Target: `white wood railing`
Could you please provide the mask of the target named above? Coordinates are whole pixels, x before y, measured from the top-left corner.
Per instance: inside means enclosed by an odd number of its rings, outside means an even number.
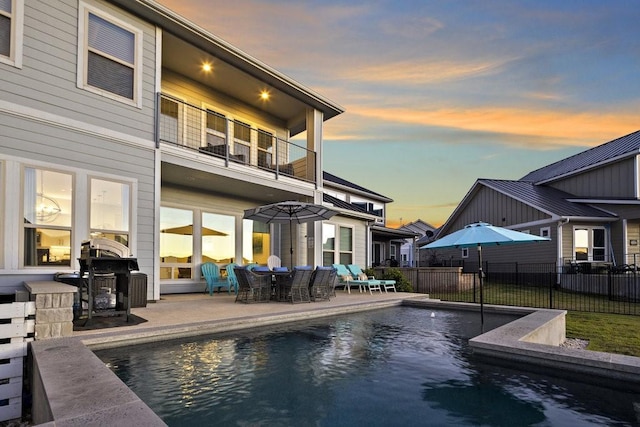
[[[35,328],[35,302],[13,302],[15,303],[0,304],[0,359],[0,421],[20,418],[22,414],[22,405],[23,383],[24,361],[27,354],[28,341],[32,341]]]

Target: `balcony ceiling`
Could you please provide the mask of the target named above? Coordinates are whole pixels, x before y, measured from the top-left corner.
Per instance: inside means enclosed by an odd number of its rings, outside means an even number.
[[[165,34],[163,38],[163,53],[162,66],[199,83],[212,88],[214,90],[280,119],[289,125],[296,121],[304,120],[307,106],[300,101],[275,88],[268,82],[262,81],[206,52],[169,34]],[[204,62],[212,63],[213,69],[210,73],[204,72],[201,67]],[[265,90],[270,93],[270,99],[265,101],[260,98],[260,93]]]

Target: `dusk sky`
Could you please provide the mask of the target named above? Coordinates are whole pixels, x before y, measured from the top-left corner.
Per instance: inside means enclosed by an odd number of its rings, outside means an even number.
[[[347,112],[324,123],[324,170],[394,199],[386,211],[389,227],[421,219],[437,227],[443,223],[478,178],[518,179],[533,170],[576,153],[640,129],[640,2],[636,0],[604,1],[571,0],[499,1],[394,0],[380,1],[324,0],[320,1],[260,0],[159,0],[164,5],[254,57],[344,107]]]

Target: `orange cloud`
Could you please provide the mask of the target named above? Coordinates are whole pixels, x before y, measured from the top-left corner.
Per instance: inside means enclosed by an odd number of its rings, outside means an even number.
[[[627,109],[620,112],[581,112],[516,108],[483,107],[473,108],[421,110],[413,108],[380,108],[359,105],[346,110],[368,119],[381,120],[414,125],[441,127],[451,129],[526,137],[536,137],[547,141],[547,145],[582,146],[589,143],[599,144],[614,137],[625,135],[638,129],[637,114],[630,113],[635,109]]]
[[[499,72],[506,64],[518,58],[489,61],[464,62],[448,61],[439,61],[417,62],[410,60],[399,62],[389,62],[344,70],[342,77],[363,82],[391,82],[397,85],[418,85],[458,80]]]

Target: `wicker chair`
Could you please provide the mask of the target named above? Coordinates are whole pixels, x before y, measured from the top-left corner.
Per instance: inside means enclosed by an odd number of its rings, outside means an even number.
[[[331,296],[335,296],[335,292],[334,287],[337,276],[337,271],[332,267],[317,267],[312,276],[309,289],[310,293],[310,297],[312,301],[328,301]]]
[[[288,301],[292,303],[305,302],[311,302],[309,291],[309,286],[313,270],[309,267],[295,267],[289,276],[276,276],[277,285],[279,288],[280,301]]]
[[[236,302],[252,303],[257,302],[269,302],[271,293],[271,276],[267,275],[257,275],[245,268],[241,267],[235,267],[234,270],[239,286],[238,293],[236,297]]]

